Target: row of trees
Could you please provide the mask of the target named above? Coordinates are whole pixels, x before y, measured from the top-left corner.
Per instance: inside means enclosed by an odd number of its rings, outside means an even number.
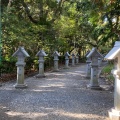
[[[90,49],[93,46],[98,48],[103,53],[107,52],[118,38],[118,35],[120,35],[120,0],[1,0],[1,9],[2,17],[1,15],[2,29],[2,53],[3,59],[8,59],[16,50],[21,45],[25,47],[31,56],[34,56],[40,49],[44,49],[48,53],[53,53],[54,50],[58,50],[59,52],[63,53],[67,51],[71,52],[75,47],[81,55],[81,51]]]

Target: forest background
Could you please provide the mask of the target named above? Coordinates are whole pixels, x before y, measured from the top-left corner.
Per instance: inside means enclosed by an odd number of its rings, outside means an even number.
[[[93,47],[97,47],[101,54],[106,54],[113,46],[115,41],[119,39],[120,33],[120,0],[1,0],[1,9],[0,24],[1,28],[0,41],[0,73],[5,72],[13,72],[17,67],[13,68],[15,65],[16,59],[11,56],[17,50],[19,46],[23,46],[30,55],[30,57],[26,61],[27,65],[26,69],[37,69],[38,64],[36,54],[42,48],[49,56],[45,58],[46,60],[45,67],[50,66],[52,58],[51,57],[52,53],[56,50],[61,54],[61,63],[64,62],[64,58],[62,57],[67,51],[70,53],[74,51],[77,55],[78,52],[81,60],[84,59],[85,53]]]

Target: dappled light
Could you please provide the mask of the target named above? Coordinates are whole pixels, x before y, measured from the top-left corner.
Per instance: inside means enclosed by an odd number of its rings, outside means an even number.
[[[108,112],[111,120],[120,119],[120,85],[120,43],[120,0],[0,0],[0,11],[0,52],[0,120],[108,120]]]
[[[67,112],[63,110],[56,110],[52,109],[52,112],[48,113],[50,112],[45,113],[39,112],[38,113],[36,112],[28,113],[16,112],[12,111],[8,112],[5,113],[11,117],[20,116],[20,118],[33,118],[31,119],[40,118],[38,119],[42,118],[46,117],[44,118],[49,118],[51,114],[55,114],[53,115],[58,116],[58,120],[60,117],[66,117],[66,119],[77,119],[75,120],[85,119],[90,120],[88,119],[92,120],[90,119],[96,119],[96,120],[102,116],[97,115],[87,114],[81,113],[77,113]],[[44,108],[48,110],[50,109],[51,111],[51,108]],[[103,118],[104,120],[104,117]]]
[[[41,78],[31,77],[26,79],[25,82],[28,86],[26,89],[16,89],[13,87],[15,83],[16,82],[10,82],[6,83],[0,88],[1,92],[0,93],[1,97],[0,101],[1,105],[1,109],[4,109],[3,113],[5,113],[1,115],[6,116],[6,119],[15,120],[19,119],[42,120],[59,120],[60,119],[65,120],[63,119],[70,120],[68,119],[77,120],[94,120],[92,119],[101,120],[106,120],[108,119],[107,115],[107,111],[112,107],[111,101],[113,101],[112,96],[113,94],[110,93],[106,91],[96,91],[87,89],[86,86],[89,82],[89,80],[86,80],[84,76],[85,76],[85,72],[83,68],[87,67],[86,66],[85,64],[66,70],[62,69],[61,70],[60,72],[52,72],[47,73],[47,77],[43,78]]]
[[[7,112],[5,113],[11,117],[18,116],[20,116],[22,118],[36,118],[40,117],[38,118],[48,115],[45,113],[27,113],[17,112],[9,111],[11,112]]]

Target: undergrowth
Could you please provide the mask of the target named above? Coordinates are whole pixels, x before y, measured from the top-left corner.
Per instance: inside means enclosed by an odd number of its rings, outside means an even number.
[[[105,79],[105,80],[111,84],[114,84],[114,78],[111,72],[112,68],[113,70],[114,65],[111,63],[108,64],[108,65],[103,68],[101,74]]]

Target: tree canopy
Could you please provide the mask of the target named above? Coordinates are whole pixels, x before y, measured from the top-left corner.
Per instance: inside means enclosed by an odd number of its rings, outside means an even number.
[[[55,49],[62,53],[67,51],[71,51],[76,48],[80,55],[82,50],[87,50],[92,47],[96,47],[104,53],[108,51],[112,46],[117,39],[120,34],[120,0],[64,0],[1,0],[1,9],[2,17],[1,15],[2,33],[2,41],[0,44],[2,44],[2,56],[5,57],[11,56],[16,49],[20,46],[24,46],[33,57],[37,53],[39,49],[44,49],[48,53],[52,53]]]

